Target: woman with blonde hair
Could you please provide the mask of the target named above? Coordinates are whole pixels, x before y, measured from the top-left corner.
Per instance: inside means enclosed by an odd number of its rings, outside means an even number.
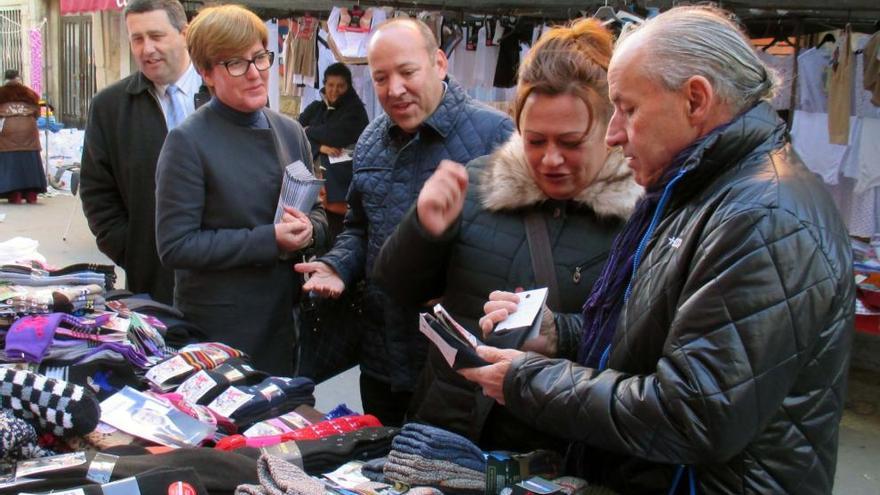
[[[466,328],[477,334],[487,295],[491,294],[489,305],[500,305],[496,318],[517,301],[514,290],[553,286],[539,336],[522,346],[552,356],[570,354],[580,342],[580,308],[604,264],[612,243],[643,190],[635,183],[620,150],[605,147],[604,136],[612,109],[607,97],[606,69],[612,52],[612,36],[596,20],[580,20],[569,25],[552,28],[541,37],[520,65],[514,112],[517,133],[499,149],[464,166],[445,160],[424,186],[415,205],[383,247],[375,271],[380,283],[402,304],[419,304],[442,296],[443,306]],[[413,418],[467,436],[483,448],[525,451],[541,448],[565,449],[565,441],[532,430],[451,369],[437,350],[432,349],[411,409]],[[483,338],[492,343],[491,322],[487,318]],[[542,275],[538,265],[547,260],[550,264]],[[544,238],[543,249],[529,237]]]
[[[240,6],[228,5],[202,9],[185,33],[191,58],[213,96],[211,101],[170,132],[159,157],[157,175],[157,243],[161,262],[175,271],[175,305],[205,332],[207,338],[239,348],[251,356],[254,366],[277,376],[292,375],[294,339],[293,305],[302,284],[294,278],[291,260],[298,253],[326,242],[326,216],[318,201],[310,212],[287,209],[280,223],[273,223],[285,166],[299,159],[311,170],[312,157],[304,131],[297,122],[266,108],[268,79],[275,55],[267,49],[267,28],[256,15]]]

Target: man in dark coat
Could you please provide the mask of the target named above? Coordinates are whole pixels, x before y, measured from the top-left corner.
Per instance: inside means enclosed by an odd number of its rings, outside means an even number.
[[[512,121],[500,112],[473,102],[453,79],[446,80],[447,60],[428,27],[419,21],[402,19],[383,24],[371,38],[368,56],[374,87],[386,114],[375,119],[363,133],[355,148],[353,178],[348,197],[350,208],[345,220],[344,229],[329,252],[316,262],[297,265],[297,270],[312,275],[302,289],[337,298],[345,288],[366,277],[361,336],[361,395],[365,411],[374,414],[386,425],[402,424],[418,376],[424,366],[428,342],[418,331],[418,308],[399,306],[368,278],[382,244],[414,202],[423,184],[444,158],[463,163],[487,154],[509,137],[513,130]]]
[[[201,87],[201,80],[190,61],[185,42],[186,18],[183,8],[177,0],[135,0],[129,2],[124,13],[132,52],[140,70],[100,91],[91,102],[83,149],[80,191],[84,212],[99,249],[126,272],[126,287],[134,293],[149,293],[155,300],[172,304],[174,278],[172,270],[162,267],[156,250],[155,231],[155,176],[157,160],[168,130],[194,111],[196,97]]]
[[[483,347],[477,350],[491,365],[461,372],[528,423],[573,441],[570,469],[620,493],[693,493],[708,494],[786,493],[797,494],[831,494],[854,320],[854,282],[849,235],[821,182],[809,172],[785,141],[786,127],[766,100],[771,98],[776,77],[762,64],[748,40],[721,10],[682,6],[662,14],[620,41],[607,71],[610,94],[615,110],[605,138],[609,146],[621,145],[638,182],[647,192],[614,244],[608,262],[584,308],[584,333],[578,353],[556,361],[537,354]]]

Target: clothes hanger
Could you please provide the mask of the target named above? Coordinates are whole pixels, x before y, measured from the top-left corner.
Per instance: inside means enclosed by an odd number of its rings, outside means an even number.
[[[601,21],[603,26],[616,22],[622,25],[629,23],[642,24],[644,19],[625,10],[615,10],[613,7],[609,6],[607,0],[606,0],[605,5],[601,6],[596,12],[593,17]]]
[[[607,0],[606,0],[604,5],[599,7],[599,8],[593,15],[593,17],[600,21],[602,21],[603,25],[607,23],[618,21],[618,19],[614,8],[609,6]]]
[[[765,52],[774,45],[778,44],[782,44],[794,47],[789,38],[783,34],[782,30],[781,19],[777,19],[777,26],[779,29],[773,38],[771,42],[761,48]]]
[[[822,47],[825,43],[830,42],[833,44],[836,43],[836,38],[833,34],[829,33],[826,33],[824,37],[822,39],[819,44],[816,45],[816,49]]]

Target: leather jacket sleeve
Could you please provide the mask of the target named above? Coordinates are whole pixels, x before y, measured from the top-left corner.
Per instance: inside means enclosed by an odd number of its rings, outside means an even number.
[[[829,234],[783,210],[754,208],[712,221],[693,245],[692,261],[666,328],[658,328],[659,345],[638,347],[649,355],[640,373],[614,368],[641,358],[611,354],[609,369],[600,372],[562,359],[550,359],[529,352],[514,361],[505,378],[504,395],[508,408],[521,418],[554,434],[597,447],[657,462],[688,464],[722,462],[741,452],[775,415],[784,413],[783,400],[789,395],[797,377],[804,372],[821,373],[826,370],[807,370],[818,347],[834,341],[833,330],[844,328],[847,298],[852,296],[852,276],[847,287],[839,261],[822,248],[830,243],[820,239]],[[653,287],[655,291],[670,290],[645,284],[637,284],[619,324],[614,343],[620,340],[629,321],[658,316],[645,313],[656,293],[639,292],[637,287]],[[640,269],[638,274],[647,277],[656,266]]]

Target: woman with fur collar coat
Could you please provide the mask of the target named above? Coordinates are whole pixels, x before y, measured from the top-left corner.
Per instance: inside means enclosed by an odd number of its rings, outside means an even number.
[[[0,197],[5,196],[10,203],[20,203],[25,199],[30,203],[37,203],[37,194],[46,192],[47,182],[40,153],[41,148],[37,123],[39,112],[39,96],[32,90],[23,84],[17,70],[11,69],[5,72],[5,82],[0,88]]]
[[[540,336],[522,345],[550,356],[567,356],[577,351],[582,324],[579,311],[606,261],[610,247],[643,190],[635,182],[620,150],[606,148],[603,140],[609,114],[605,73],[611,53],[611,36],[593,20],[582,20],[568,27],[553,28],[541,38],[521,65],[515,110],[518,133],[491,155],[482,157],[464,166],[445,160],[423,187],[417,202],[385,244],[376,263],[374,277],[401,304],[416,305],[442,298],[443,307],[462,325],[477,335],[486,304],[506,312],[516,299],[514,290],[538,288],[524,222],[528,215],[539,214],[546,225],[558,288],[558,300],[546,308]],[[486,450],[503,449],[523,452],[540,448],[564,450],[566,442],[529,428],[450,368],[438,350],[432,348],[410,409],[412,419],[462,434]]]

